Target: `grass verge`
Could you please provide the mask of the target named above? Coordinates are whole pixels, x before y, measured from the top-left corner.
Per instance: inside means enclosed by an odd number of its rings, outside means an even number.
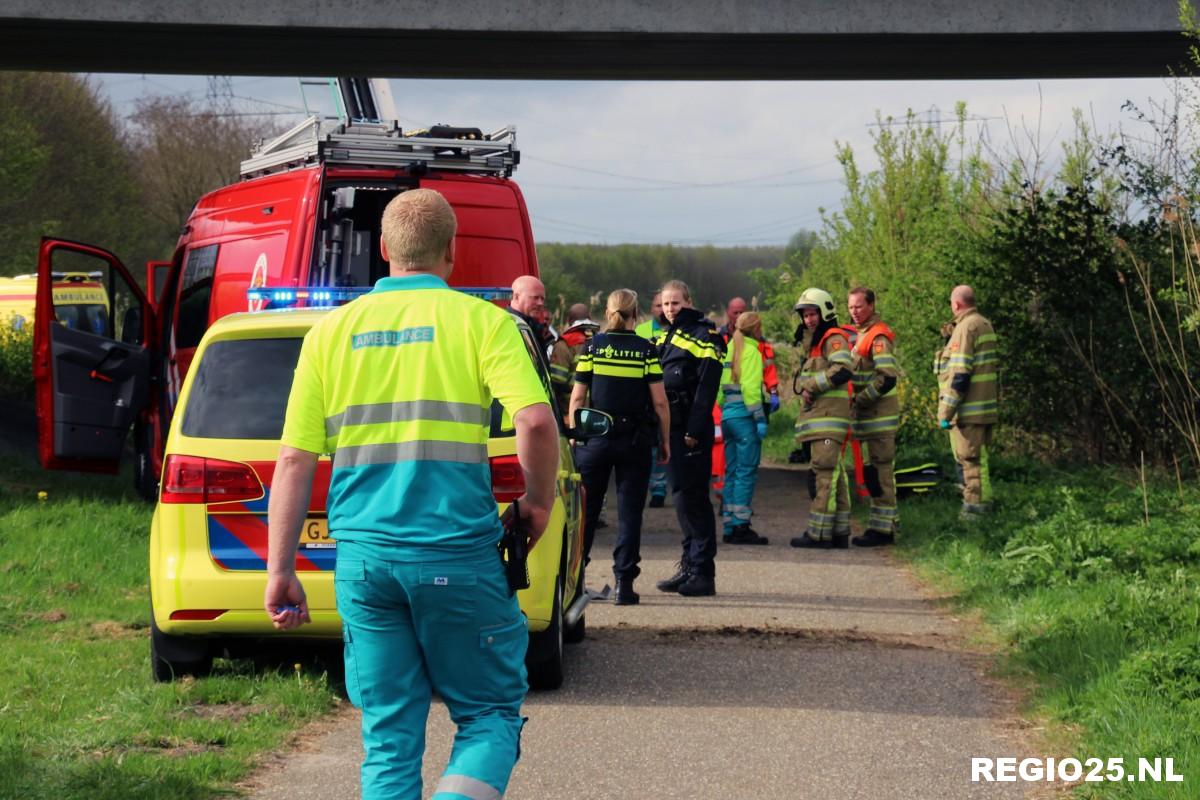
[[[264,754],[281,746],[297,727],[332,708],[338,701],[330,680],[316,663],[257,669],[248,662],[218,661],[212,678],[153,684],[149,668],[147,550],[151,507],[133,497],[129,476],[97,477],[41,472],[24,455],[0,448],[0,652],[5,653],[5,680],[0,683],[0,797],[106,800],[152,798],[205,798],[228,793]]]
[[[1183,782],[1110,782],[1081,784],[1074,791],[1079,798],[1197,798],[1200,784],[1200,488],[1165,479],[1150,482],[1144,493],[1140,481],[1115,469],[1057,469],[1032,462],[997,459],[992,470],[997,492],[996,512],[983,523],[960,522],[958,497],[950,490],[902,501],[903,534],[897,551],[913,563],[928,583],[951,592],[958,607],[977,610],[1002,645],[1000,670],[1032,688],[1030,714],[1060,723],[1070,751],[1051,755],[1124,759],[1126,769],[1135,769],[1139,758],[1171,758]]]

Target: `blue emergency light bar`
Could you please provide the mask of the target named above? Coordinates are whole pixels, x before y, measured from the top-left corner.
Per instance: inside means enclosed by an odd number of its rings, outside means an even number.
[[[373,290],[372,286],[338,287],[320,287],[314,286],[285,288],[271,287],[256,287],[247,289],[247,296],[250,303],[261,302],[263,310],[297,307],[302,304],[307,307],[329,307],[349,302]],[[512,292],[510,288],[496,287],[452,287],[459,291],[492,302],[512,300]]]

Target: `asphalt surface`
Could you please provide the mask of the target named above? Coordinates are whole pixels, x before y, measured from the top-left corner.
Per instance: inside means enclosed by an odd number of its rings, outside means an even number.
[[[653,582],[672,573],[679,551],[674,509],[647,510],[639,606],[591,605],[587,612],[588,639],[568,649],[566,685],[559,691],[529,694],[521,756],[506,796],[511,799],[596,797],[743,800],[777,798],[948,800],[1023,797],[1022,785],[970,783],[971,757],[1028,755],[1014,730],[1011,706],[981,674],[986,660],[963,646],[964,627],[936,606],[898,563],[882,550],[797,551],[786,544],[803,526],[806,496],[797,472],[763,469],[757,496],[755,528],[772,539],[768,547],[722,547],[717,558],[717,597],[692,599],[655,592]],[[294,752],[274,757],[245,786],[259,800],[330,800],[357,797],[361,753],[357,712],[349,707],[302,735]],[[428,727],[424,777],[428,797],[448,757],[454,730],[443,705],[435,701]],[[598,538],[588,584],[603,585],[616,519],[610,507],[609,526]]]

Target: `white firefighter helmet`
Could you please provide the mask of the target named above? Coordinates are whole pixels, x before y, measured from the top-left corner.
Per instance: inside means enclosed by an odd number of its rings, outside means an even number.
[[[800,294],[794,308],[799,313],[804,307],[812,307],[817,309],[821,315],[823,321],[832,321],[836,316],[834,298],[827,292],[821,289],[810,287]]]

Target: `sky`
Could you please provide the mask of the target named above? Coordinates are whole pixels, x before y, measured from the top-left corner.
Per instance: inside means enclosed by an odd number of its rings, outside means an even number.
[[[1143,106],[1171,95],[1171,79],[1114,80],[698,82],[391,80],[391,88],[402,127],[423,127],[437,123],[493,129],[515,124],[522,161],[514,176],[524,192],[537,241],[738,246],[783,245],[798,229],[819,230],[822,210],[836,211],[842,198],[841,169],[835,159],[837,142],[851,145],[861,168],[874,166],[870,139],[878,116],[900,118],[910,109],[931,120],[952,120],[957,102],[967,103],[970,132],[981,134],[995,151],[1029,150],[1033,139],[1052,159],[1073,132],[1073,109],[1080,109],[1097,131],[1134,130],[1139,126],[1122,106],[1128,100]],[[267,112],[283,123],[303,120],[304,101],[296,78],[230,77],[216,83],[241,112]],[[211,89],[205,76],[93,75],[120,115],[130,114],[139,96],[181,93],[202,100]],[[307,90],[309,107],[328,106],[320,89]]]

